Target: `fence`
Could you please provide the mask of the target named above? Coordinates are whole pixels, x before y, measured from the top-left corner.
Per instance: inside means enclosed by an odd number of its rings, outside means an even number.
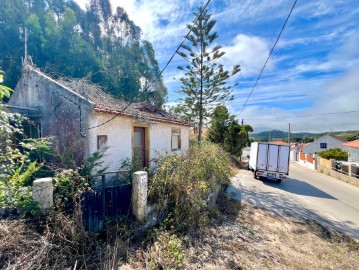
[[[148,179],[147,172],[143,171],[134,173],[133,178],[129,171],[117,171],[115,172],[109,172],[102,175],[97,175],[93,176],[97,189],[93,192],[86,192],[81,195],[82,217],[85,229],[89,231],[98,231],[103,228],[106,218],[127,218],[133,215],[138,222],[143,223],[147,221],[147,217],[150,212],[155,210],[155,207],[147,206]],[[32,197],[38,204],[43,213],[46,214],[53,206],[53,191],[52,178],[42,178],[34,181],[33,188]]]
[[[329,169],[333,168],[332,167],[332,162],[329,160],[322,158],[318,157],[318,164],[323,167]]]
[[[309,155],[311,154],[306,154],[302,152],[298,153],[299,157],[298,162],[299,164],[304,166],[313,170],[316,170],[316,167],[315,156]]]
[[[319,171],[326,174],[349,183],[359,186],[359,168],[356,164],[346,163],[341,162],[333,160],[329,160],[318,157],[317,159],[318,163],[318,171]]]
[[[107,172],[103,174],[91,176],[94,192],[86,192],[81,195],[82,217],[84,226],[87,231],[98,231],[102,229],[107,218],[124,217],[128,217],[132,214],[130,210],[131,204],[131,195],[132,191],[131,176],[129,169],[120,171]]]

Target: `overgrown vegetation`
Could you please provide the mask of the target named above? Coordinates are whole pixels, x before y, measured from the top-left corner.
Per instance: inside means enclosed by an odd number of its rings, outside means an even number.
[[[227,151],[231,154],[241,158],[242,149],[250,144],[249,133],[254,131],[250,125],[240,125],[233,115],[230,115],[226,107],[227,106],[217,106],[214,111],[210,124],[207,137],[209,141],[220,145]]]
[[[48,148],[50,144],[47,138],[35,139],[30,139],[25,136],[22,124],[29,120],[19,115],[8,111],[0,103],[0,207],[3,213],[0,216],[7,216],[11,214],[19,215],[34,214],[38,213],[38,206],[32,201],[31,190],[31,186],[34,179],[34,175],[40,170],[43,164],[39,160],[39,153]],[[9,94],[6,91],[0,98]]]
[[[158,159],[158,167],[149,184],[149,195],[152,201],[158,203],[164,208],[165,224],[167,228],[171,228],[175,231],[179,232],[194,231],[198,230],[200,226],[206,224],[209,212],[207,201],[211,193],[222,183],[227,182],[230,174],[227,155],[219,146],[208,143],[194,144],[184,156],[169,156]]]
[[[331,159],[343,161],[348,161],[348,152],[343,151],[341,148],[336,148],[338,147],[334,148],[318,152],[318,156],[319,156],[326,159]]]
[[[358,132],[356,133],[355,133],[346,137],[346,140],[349,141],[359,140],[359,132]]]

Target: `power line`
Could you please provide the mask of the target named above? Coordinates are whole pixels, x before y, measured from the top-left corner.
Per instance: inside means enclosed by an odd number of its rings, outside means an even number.
[[[266,60],[264,65],[261,70],[259,75],[256,80],[254,85],[253,85],[252,89],[249,94],[241,110],[238,115],[239,116],[242,112],[247,104],[247,103],[255,88],[258,82],[261,77],[264,70],[275,48],[281,36],[282,32],[283,32],[288,21],[297,2],[297,0],[295,0],[289,13],[276,40],[273,46],[267,59]]]
[[[305,115],[301,115],[289,117],[283,117],[265,118],[266,119],[260,118],[248,118],[245,120],[273,120],[284,119],[301,118],[311,117],[322,116],[330,115],[343,114],[354,113],[358,113],[359,111],[359,110],[353,110],[351,111],[345,111],[339,112],[327,113],[319,114]]]
[[[157,76],[159,78],[155,78],[144,90],[145,93],[154,83],[155,83],[157,79],[160,79],[162,74],[164,71],[168,66],[178,52],[178,51],[182,46],[192,31],[195,25],[195,24],[202,15],[203,11],[206,9],[209,4],[211,0],[208,0],[206,4],[203,9],[201,9],[199,14],[193,22],[193,24],[192,26],[183,40],[172,55],[164,67]],[[108,123],[124,112],[133,102],[130,102],[126,107],[112,117],[106,121],[102,123],[92,127],[89,127],[89,129],[92,129],[97,128],[104,125]]]

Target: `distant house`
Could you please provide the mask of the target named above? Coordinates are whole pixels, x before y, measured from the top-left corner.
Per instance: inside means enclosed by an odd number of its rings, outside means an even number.
[[[294,161],[298,161],[299,159],[298,157],[299,153],[309,154],[312,155],[324,150],[326,150],[337,147],[342,148],[343,146],[343,141],[342,141],[334,136],[333,135],[327,134],[310,143],[300,143],[293,145],[291,145],[291,150],[290,159]]]
[[[343,144],[343,148],[344,150],[349,152],[349,156],[348,160],[352,162],[359,162],[359,140],[355,140],[353,141],[347,142]]]
[[[341,149],[343,145],[343,141],[330,134],[327,134],[308,144],[301,147],[300,151],[306,154],[310,154],[312,155],[324,150],[326,150],[337,147]]]
[[[272,144],[281,145],[288,145],[288,143],[283,141],[277,140],[279,141],[273,141],[269,142]]]
[[[153,168],[155,164],[153,160],[162,155],[178,154],[188,149],[189,145],[189,126],[187,122],[164,111],[148,103],[126,103],[104,92],[98,86],[79,80],[54,80],[34,67],[26,66],[11,98],[8,104],[10,109],[30,117],[35,125],[33,136],[53,136],[54,147],[61,153],[67,154],[75,159],[79,165],[84,158],[103,148],[107,148],[104,160],[111,170],[119,170],[124,160],[132,160],[137,167]]]
[[[298,161],[298,155],[302,150],[303,146],[305,146],[308,144],[300,143],[294,143],[296,144],[291,144],[290,149],[290,160],[294,161]]]

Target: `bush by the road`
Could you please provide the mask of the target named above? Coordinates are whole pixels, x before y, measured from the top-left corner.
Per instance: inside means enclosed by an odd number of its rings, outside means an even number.
[[[324,151],[318,152],[318,154],[321,158],[338,160],[345,161],[349,160],[348,159],[348,152],[343,151],[341,148],[333,148]]]
[[[166,156],[159,159],[157,169],[151,180],[149,193],[151,200],[157,202],[165,208],[165,222],[176,231],[192,231],[203,224],[207,218],[208,210],[205,202],[218,184],[227,182],[230,175],[228,155],[222,148],[217,145],[209,143],[194,144],[183,156]]]

